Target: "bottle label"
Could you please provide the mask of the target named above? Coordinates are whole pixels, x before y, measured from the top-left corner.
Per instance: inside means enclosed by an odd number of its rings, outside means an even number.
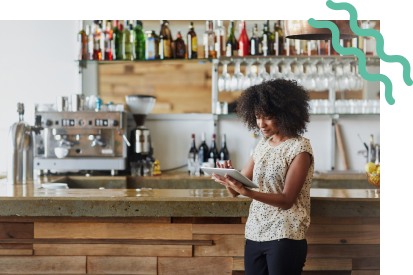
[[[147,60],[151,59],[155,59],[155,53],[156,55],[155,48],[155,39],[152,37],[146,39],[146,52],[145,57]]]
[[[171,52],[171,45],[169,40],[163,40],[164,54],[164,55],[166,58],[170,58],[172,57]]]
[[[228,44],[226,50],[226,56],[228,57],[232,56],[232,45],[230,44]]]
[[[197,37],[193,37],[192,40],[192,50],[193,52],[197,52]]]

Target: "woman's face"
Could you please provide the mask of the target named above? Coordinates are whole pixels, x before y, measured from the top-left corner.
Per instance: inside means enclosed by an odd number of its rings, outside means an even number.
[[[264,135],[264,136],[268,137],[272,136],[277,133],[278,133],[278,126],[274,117],[261,115],[262,116],[256,116],[256,118],[257,124],[260,129]]]

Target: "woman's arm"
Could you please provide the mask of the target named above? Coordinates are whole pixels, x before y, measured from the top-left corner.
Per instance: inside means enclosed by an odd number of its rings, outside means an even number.
[[[270,205],[272,206],[279,207],[286,210],[292,207],[298,196],[302,188],[311,164],[311,157],[309,153],[304,152],[297,155],[292,162],[287,172],[284,189],[282,194],[271,194],[254,191],[244,187],[241,183],[228,176],[224,178],[217,175],[213,175],[219,180],[218,182],[226,186],[243,195]]]

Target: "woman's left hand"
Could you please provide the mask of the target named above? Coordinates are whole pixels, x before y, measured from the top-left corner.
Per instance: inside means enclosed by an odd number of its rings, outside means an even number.
[[[212,177],[216,182],[217,182],[227,187],[231,188],[235,191],[242,195],[244,195],[246,191],[243,184],[231,177],[227,175],[225,175],[225,177],[220,176],[214,173],[213,172]]]

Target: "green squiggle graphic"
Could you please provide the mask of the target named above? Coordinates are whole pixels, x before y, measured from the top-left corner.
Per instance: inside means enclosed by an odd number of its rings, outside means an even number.
[[[369,74],[366,69],[366,58],[364,54],[360,49],[356,48],[345,48],[340,45],[339,40],[339,30],[337,26],[333,22],[329,21],[317,21],[311,17],[308,22],[312,27],[317,28],[327,28],[331,30],[332,34],[332,43],[334,48],[339,54],[348,55],[354,55],[358,57],[359,61],[359,72],[362,77],[368,81],[380,81],[384,83],[385,87],[385,97],[388,104],[393,105],[395,101],[392,95],[392,83],[390,79],[386,76],[382,74]]]
[[[346,3],[335,3],[331,0],[327,0],[327,5],[330,9],[337,10],[345,10],[349,12],[350,18],[350,26],[352,30],[356,35],[361,36],[370,36],[376,38],[377,53],[381,60],[389,63],[396,62],[400,63],[403,67],[403,78],[405,83],[409,86],[413,85],[413,81],[410,75],[411,69],[409,61],[404,57],[400,55],[394,55],[388,56],[384,51],[384,40],[382,35],[379,31],[372,29],[362,29],[358,27],[357,22],[357,12],[353,5]]]

